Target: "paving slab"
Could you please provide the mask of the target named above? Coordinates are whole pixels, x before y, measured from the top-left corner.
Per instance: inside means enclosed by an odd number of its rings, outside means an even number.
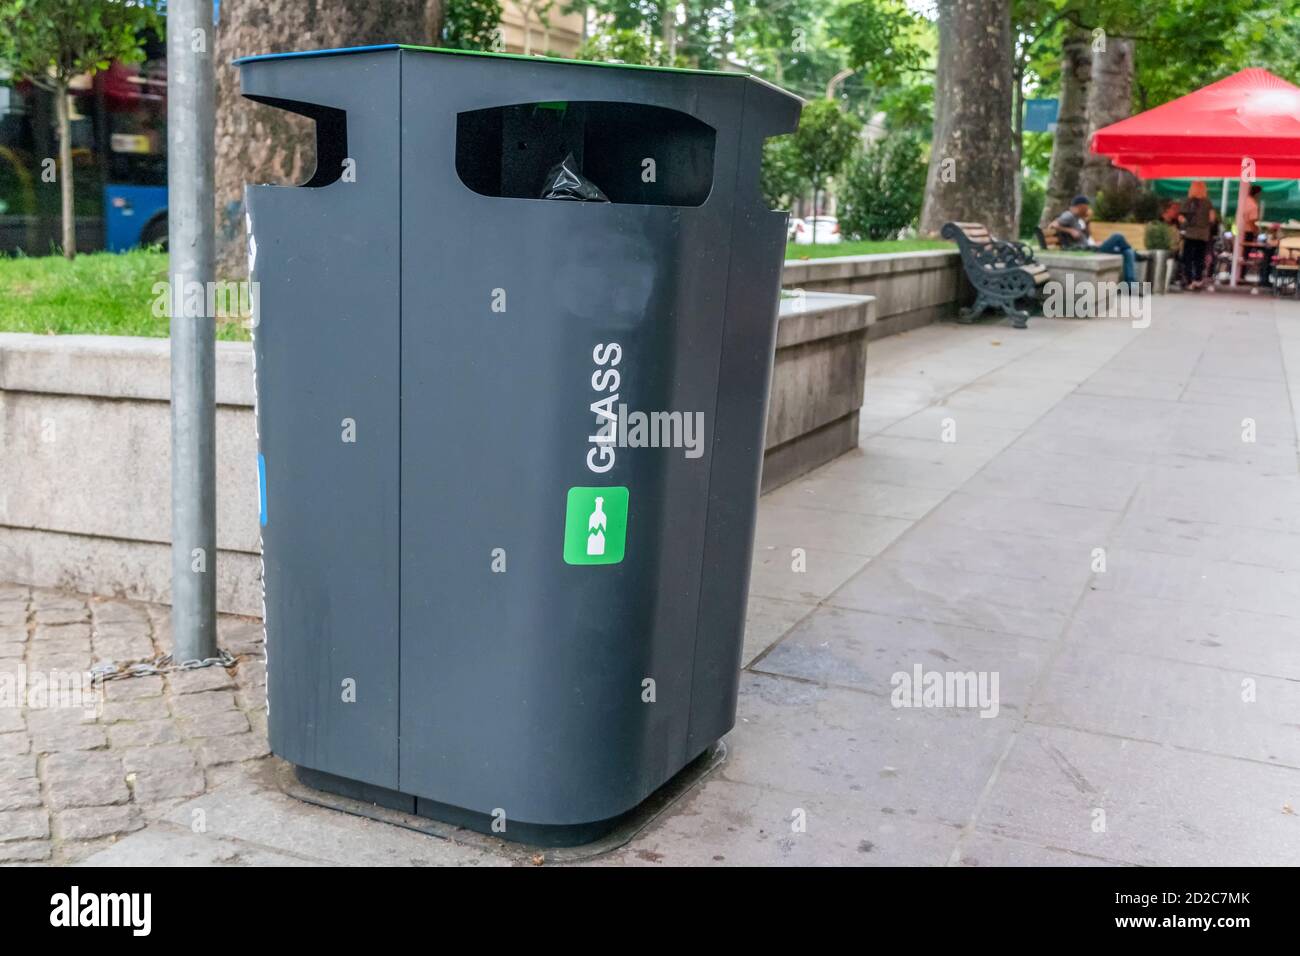
[[[1061,634],[1078,594],[1077,588],[1067,585],[1025,581],[997,574],[964,570],[959,572],[942,564],[895,561],[886,553],[844,584],[825,601],[831,606],[1051,640]]]
[[[758,672],[843,687],[886,698],[903,682],[899,675],[912,675],[918,666],[925,672],[996,673],[998,710],[1023,711],[1033,684],[1047,660],[1050,648],[1046,642],[1019,636],[823,606],[809,613],[777,644],[750,668]]]
[[[215,837],[172,825],[155,823],[146,829],[119,840],[111,846],[80,861],[80,865],[100,867],[137,867],[246,866],[296,867],[334,865],[332,861],[287,853],[244,841]]]
[[[815,547],[771,545],[755,549],[751,572],[750,593],[754,595],[805,604],[815,604],[825,599],[841,585],[867,564],[870,559],[861,555],[843,553]]]
[[[910,527],[913,523],[904,519],[814,508],[795,504],[778,503],[760,510],[755,535],[755,549],[769,549],[812,548],[868,557],[878,554]]]
[[[1093,586],[1101,590],[1113,590],[1123,595],[1172,600],[1295,618],[1300,622],[1300,571],[1247,565],[1201,556],[1187,556],[1115,547],[1107,549],[1105,573],[1094,575]]]
[[[1113,511],[1022,498],[1018,499],[972,494],[958,490],[939,504],[927,518],[927,522],[947,524],[985,533],[1007,533],[1039,536],[1059,541],[1077,542],[1091,547],[1109,539],[1110,533],[1122,516]]]
[[[758,656],[779,640],[801,619],[810,613],[812,605],[759,596],[751,594],[748,604],[742,664],[745,668]]]
[[[1009,838],[986,831],[977,829],[963,838],[952,864],[967,867],[1091,867],[1132,866],[1124,862]]]
[[[1092,549],[1088,543],[1022,533],[974,528],[928,518],[920,522],[888,552],[891,561],[929,564],[949,570],[956,577],[967,571],[1021,582],[1020,587],[1033,588],[1041,584],[1079,589],[1091,573]]]
[[[1096,648],[1075,640],[1053,662],[1029,715],[1033,721],[1148,741],[1300,769],[1300,682],[1187,662],[1159,659],[1106,647]]]
[[[266,785],[264,774],[237,777],[216,790],[175,807],[165,820],[185,830],[201,825],[207,838],[220,841],[229,840],[255,844],[276,852],[326,861],[336,865],[365,866],[402,865],[425,866],[461,864],[492,865],[497,859],[482,850],[380,822],[305,804]]]
[[[711,779],[623,849],[590,862],[597,866],[889,866],[944,865],[961,831],[954,826],[925,821],[885,809],[865,810],[858,798],[797,794],[720,779]]]
[[[868,480],[838,479],[821,468],[798,481],[782,487],[764,499],[760,514],[772,506],[790,505],[828,510],[834,512],[890,517],[913,520],[923,517],[949,495],[950,491]]]
[[[1130,651],[1151,656],[1300,681],[1300,643],[1294,618],[1131,595],[1099,590],[1086,592],[1071,622],[1067,639],[1100,652]]]
[[[901,709],[893,707],[888,697],[760,674],[744,674],[736,727],[728,738],[728,760],[715,774],[726,780],[803,796],[856,799],[865,812],[884,811],[924,821],[964,825],[1012,730],[1009,718],[982,719],[974,712],[949,709]]]
[[[1142,866],[1300,866],[1300,771],[1222,757],[1192,753],[1171,747],[1072,730],[1029,725],[1018,736],[977,819],[979,828],[1030,843]]]

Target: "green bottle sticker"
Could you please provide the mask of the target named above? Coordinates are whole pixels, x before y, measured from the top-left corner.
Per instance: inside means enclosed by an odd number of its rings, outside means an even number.
[[[629,490],[621,486],[573,487],[568,490],[564,543],[564,561],[572,565],[599,565],[620,563],[624,557],[628,510]]]

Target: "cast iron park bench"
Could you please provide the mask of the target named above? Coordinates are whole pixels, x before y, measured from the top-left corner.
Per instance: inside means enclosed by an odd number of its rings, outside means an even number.
[[[983,224],[948,222],[942,227],[941,236],[957,243],[966,273],[978,295],[972,308],[960,310],[958,322],[969,323],[990,307],[1001,307],[1016,328],[1026,328],[1029,313],[1017,307],[1020,300],[1037,299],[1049,276],[1047,268],[1035,260],[1033,253],[1024,243],[994,239]]]

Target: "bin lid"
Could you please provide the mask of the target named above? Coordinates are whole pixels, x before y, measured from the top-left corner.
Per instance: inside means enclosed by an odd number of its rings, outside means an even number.
[[[453,49],[397,43],[387,43],[352,47],[254,55],[237,58],[232,63],[236,65],[273,59],[332,56],[390,50],[400,50],[447,55],[489,57],[503,59],[547,62],[583,66],[720,76],[752,79],[758,82],[775,86],[762,78],[743,72],[696,69],[692,68],[592,61],[538,55],[485,51]]]

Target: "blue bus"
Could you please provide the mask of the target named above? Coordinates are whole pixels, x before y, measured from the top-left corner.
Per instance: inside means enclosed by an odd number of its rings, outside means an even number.
[[[163,38],[144,37],[145,60],[135,64],[112,63],[108,69],[75,84],[71,96],[74,203],[79,251],[121,251],[140,245],[165,244],[167,235],[166,106],[166,64]],[[29,83],[0,76],[0,253],[49,254],[57,249],[61,233],[60,191],[49,161],[59,155],[53,96]]]

